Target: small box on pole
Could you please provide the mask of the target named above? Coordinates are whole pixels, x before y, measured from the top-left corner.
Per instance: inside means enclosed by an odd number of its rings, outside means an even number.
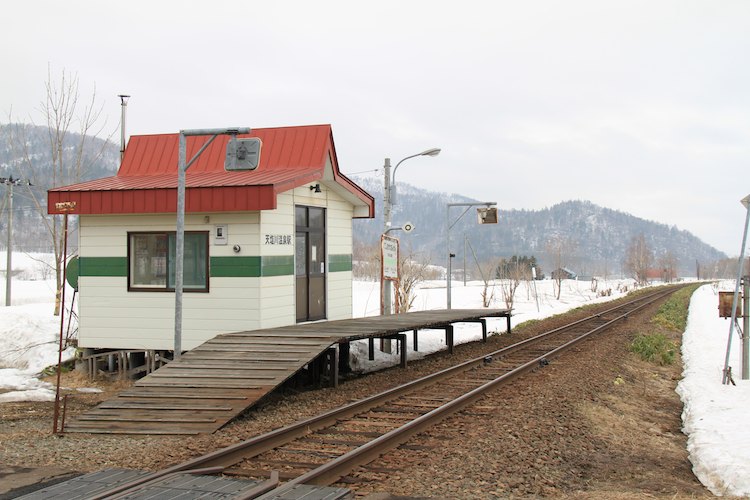
[[[477,212],[478,224],[498,224],[498,209],[495,207],[487,207],[485,208],[478,208]]]
[[[724,318],[732,318],[732,305],[734,297],[734,292],[726,291],[719,291],[719,317]],[[743,317],[741,305],[742,295],[740,292],[738,300],[735,317],[739,318]]]

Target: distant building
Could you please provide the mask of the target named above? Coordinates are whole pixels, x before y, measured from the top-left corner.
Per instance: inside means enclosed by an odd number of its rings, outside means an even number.
[[[257,129],[245,137],[257,137],[263,142],[257,170],[225,172],[224,165],[228,136],[218,136],[187,171],[184,267],[183,349],[190,349],[221,333],[280,326],[323,319],[344,319],[352,316],[352,219],[374,217],[374,199],[340,172],[330,125]],[[73,213],[79,216],[79,346],[87,348],[172,350],[174,329],[174,269],[177,186],[178,134],[131,136],[117,176],[49,190],[48,211],[55,214],[57,202],[76,202]],[[187,159],[192,158],[208,138],[187,137]]]
[[[573,271],[567,268],[563,267],[555,270],[551,272],[551,277],[553,280],[558,279],[577,279],[577,274]]]
[[[672,268],[651,268],[646,271],[646,279],[649,281],[661,281],[667,283],[677,280],[677,276],[675,270]]]

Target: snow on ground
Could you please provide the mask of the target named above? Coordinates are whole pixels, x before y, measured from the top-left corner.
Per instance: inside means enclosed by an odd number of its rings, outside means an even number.
[[[12,401],[50,401],[54,399],[55,389],[53,385],[40,381],[37,377],[42,370],[49,366],[57,363],[60,327],[60,317],[54,315],[54,296],[55,284],[50,266],[51,256],[47,254],[33,254],[13,253],[13,268],[15,272],[11,285],[11,306],[3,308],[0,317],[0,403]],[[0,303],[5,304],[6,292],[5,279],[0,287]],[[64,353],[63,360],[71,359],[74,354],[74,349],[68,349]],[[0,252],[0,262],[6,262],[5,252]],[[71,293],[69,288],[66,302],[70,303]]]
[[[725,360],[730,320],[719,318],[717,288],[709,285],[704,285],[695,292],[691,300],[687,327],[683,338],[682,353],[684,366],[683,377],[676,390],[683,400],[683,430],[688,436],[688,449],[694,472],[700,481],[715,495],[750,496],[750,429],[746,423],[750,409],[750,380],[741,380],[740,341],[736,328],[734,329],[730,361],[736,386],[721,384]],[[720,283],[720,290],[734,290],[734,280]]]
[[[54,302],[47,303],[28,304],[17,306],[5,307],[0,318],[0,389],[0,402],[8,401],[29,400],[37,401],[54,400],[54,386],[40,381],[36,377],[43,369],[57,362],[58,354],[60,319],[53,315]],[[70,359],[74,354],[74,350],[70,349],[64,353],[64,359]]]
[[[611,300],[620,297],[635,286],[632,279],[618,280],[600,280],[594,284],[590,281],[563,280],[559,301],[556,297],[552,280],[544,280],[531,283],[521,282],[514,296],[511,328],[528,320],[544,318],[587,304]],[[375,361],[368,361],[368,341],[357,341],[351,343],[352,369],[367,372],[398,364],[400,357],[393,342],[393,352],[389,355],[376,349]],[[355,317],[379,315],[380,301],[380,286],[378,282],[355,281],[353,287],[353,313]],[[446,309],[446,284],[444,280],[423,282],[417,292],[411,311]],[[469,282],[464,286],[462,282],[454,281],[451,287],[451,304],[453,309],[481,309],[484,284],[479,281]],[[412,336],[407,334],[408,359],[417,359],[446,348],[444,330],[423,330],[418,333],[418,353],[412,350]],[[481,339],[481,325],[460,322],[454,326],[454,344],[460,344]],[[490,296],[494,297],[489,308],[508,308],[502,298],[502,290],[499,284],[491,284],[488,290]],[[487,318],[488,333],[506,331],[506,318]],[[600,291],[609,290],[612,295],[600,297]]]
[[[731,361],[737,386],[725,386],[721,384],[729,321],[717,317],[717,288],[705,284],[692,297],[688,324],[683,341],[684,378],[677,389],[684,403],[683,421],[688,440],[688,450],[697,476],[714,494],[750,496],[750,432],[745,422],[750,410],[750,381],[741,381],[739,375],[739,341],[734,338]],[[14,254],[14,269],[24,269],[14,277],[12,285],[12,304],[0,313],[0,403],[11,401],[45,401],[54,399],[54,386],[40,381],[37,376],[41,370],[57,362],[57,341],[60,329],[59,317],[53,315],[54,283],[36,255],[32,257]],[[632,280],[600,280],[595,290],[589,281],[563,281],[560,300],[555,298],[552,281],[545,280],[530,284],[522,283],[516,291],[512,325],[557,314],[582,305],[617,298],[633,287]],[[379,285],[375,282],[356,281],[353,286],[353,313],[355,317],[377,315],[379,310]],[[445,282],[426,282],[419,288],[412,310],[442,309],[446,304]],[[482,308],[482,282],[470,282],[465,285],[457,281],[452,284],[452,307],[457,308]],[[387,354],[376,350],[376,360],[367,362],[367,341],[352,343],[352,355],[356,357],[355,368],[365,371],[396,365],[399,360],[398,353]],[[443,330],[419,332],[419,353],[411,350],[411,335],[407,335],[410,360],[447,347]],[[481,327],[476,324],[458,324],[453,331],[456,344],[481,339]],[[504,332],[505,318],[487,320],[488,332]],[[505,308],[500,287],[494,285],[491,308]],[[733,290],[734,282],[723,282],[722,289]],[[0,286],[0,303],[5,304],[4,286]],[[602,290],[611,290],[611,296],[599,297]],[[66,359],[74,353],[70,350],[65,353]],[[4,262],[5,256],[0,251],[0,262]]]

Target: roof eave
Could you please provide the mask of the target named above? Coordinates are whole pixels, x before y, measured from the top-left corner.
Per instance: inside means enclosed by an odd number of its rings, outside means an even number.
[[[143,189],[96,191],[52,190],[48,191],[48,214],[97,215],[117,215],[167,213],[176,213],[177,201],[177,188],[160,188],[158,189]],[[249,186],[198,187],[186,189],[185,209],[186,213],[223,212],[235,212],[277,209],[277,197],[273,185]],[[73,202],[73,209],[58,208],[57,203]]]

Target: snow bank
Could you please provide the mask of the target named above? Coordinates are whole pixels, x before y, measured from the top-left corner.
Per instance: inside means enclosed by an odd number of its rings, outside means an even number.
[[[683,400],[683,430],[688,436],[688,450],[694,473],[703,484],[715,495],[750,496],[750,431],[746,422],[750,408],[750,381],[740,381],[739,340],[735,332],[730,364],[734,369],[736,386],[721,384],[730,320],[718,318],[718,298],[715,289],[708,284],[696,290],[691,300],[687,327],[683,338],[682,353],[684,366],[683,377],[676,390]],[[733,290],[733,282],[724,282],[721,288]]]

